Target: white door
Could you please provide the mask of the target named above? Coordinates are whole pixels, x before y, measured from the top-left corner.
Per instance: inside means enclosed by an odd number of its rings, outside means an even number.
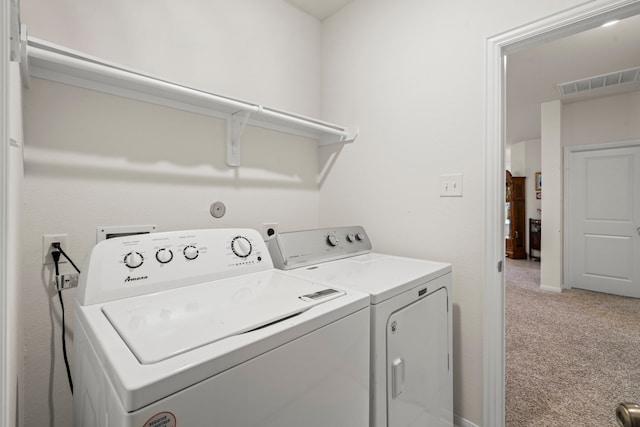
[[[391,315],[387,324],[387,410],[389,427],[429,427],[452,426],[452,416],[450,409],[452,394],[447,381],[449,376],[447,293],[445,289],[441,288],[428,296],[415,302]]]
[[[568,264],[569,268],[568,277],[570,287],[580,288],[600,292],[640,298],[640,143],[631,146],[570,152],[567,189],[565,196],[568,200]]]

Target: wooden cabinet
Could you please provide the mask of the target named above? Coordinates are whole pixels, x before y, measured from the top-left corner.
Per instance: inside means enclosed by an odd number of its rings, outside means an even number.
[[[515,259],[526,259],[527,255],[525,245],[525,218],[526,214],[525,209],[525,181],[526,177],[513,177],[509,171],[506,171],[506,217],[508,225],[506,239],[506,256]]]
[[[541,239],[541,220],[537,219],[529,218],[529,259],[540,261]]]

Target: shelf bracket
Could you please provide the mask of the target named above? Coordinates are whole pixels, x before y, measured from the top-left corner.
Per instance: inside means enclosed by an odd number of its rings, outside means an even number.
[[[227,166],[236,167],[240,166],[241,152],[240,139],[251,113],[250,111],[239,111],[239,112],[232,114],[227,121]]]
[[[24,88],[29,89],[30,87],[30,75],[29,68],[28,49],[27,28],[25,24],[22,24],[20,34],[20,62],[19,66],[20,70],[22,84]]]

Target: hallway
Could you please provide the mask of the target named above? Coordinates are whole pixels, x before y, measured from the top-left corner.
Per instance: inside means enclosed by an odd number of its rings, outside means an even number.
[[[640,369],[635,362],[640,351],[640,300],[574,289],[558,293],[540,290],[540,264],[532,261],[507,259],[505,279],[506,295],[506,425],[510,427],[539,426],[547,427],[576,425],[600,427],[617,425],[614,414],[617,403],[624,401],[640,401]]]

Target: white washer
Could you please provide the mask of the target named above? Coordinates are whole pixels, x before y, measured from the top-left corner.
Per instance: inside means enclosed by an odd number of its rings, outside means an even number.
[[[368,426],[369,362],[369,296],[355,291],[341,291],[275,270],[266,246],[258,231],[246,229],[211,229],[138,235],[102,241],[95,246],[86,261],[77,292],[75,309],[74,396],[74,422],[77,427],[158,427],[193,426],[249,427],[328,426]]]
[[[371,425],[376,427],[435,426],[453,426],[452,328],[451,287],[451,264],[372,253],[372,247],[364,228],[357,226],[300,231],[278,234],[268,242],[274,264],[294,276],[342,289],[351,289],[369,293],[371,298],[371,395],[370,399]]]

